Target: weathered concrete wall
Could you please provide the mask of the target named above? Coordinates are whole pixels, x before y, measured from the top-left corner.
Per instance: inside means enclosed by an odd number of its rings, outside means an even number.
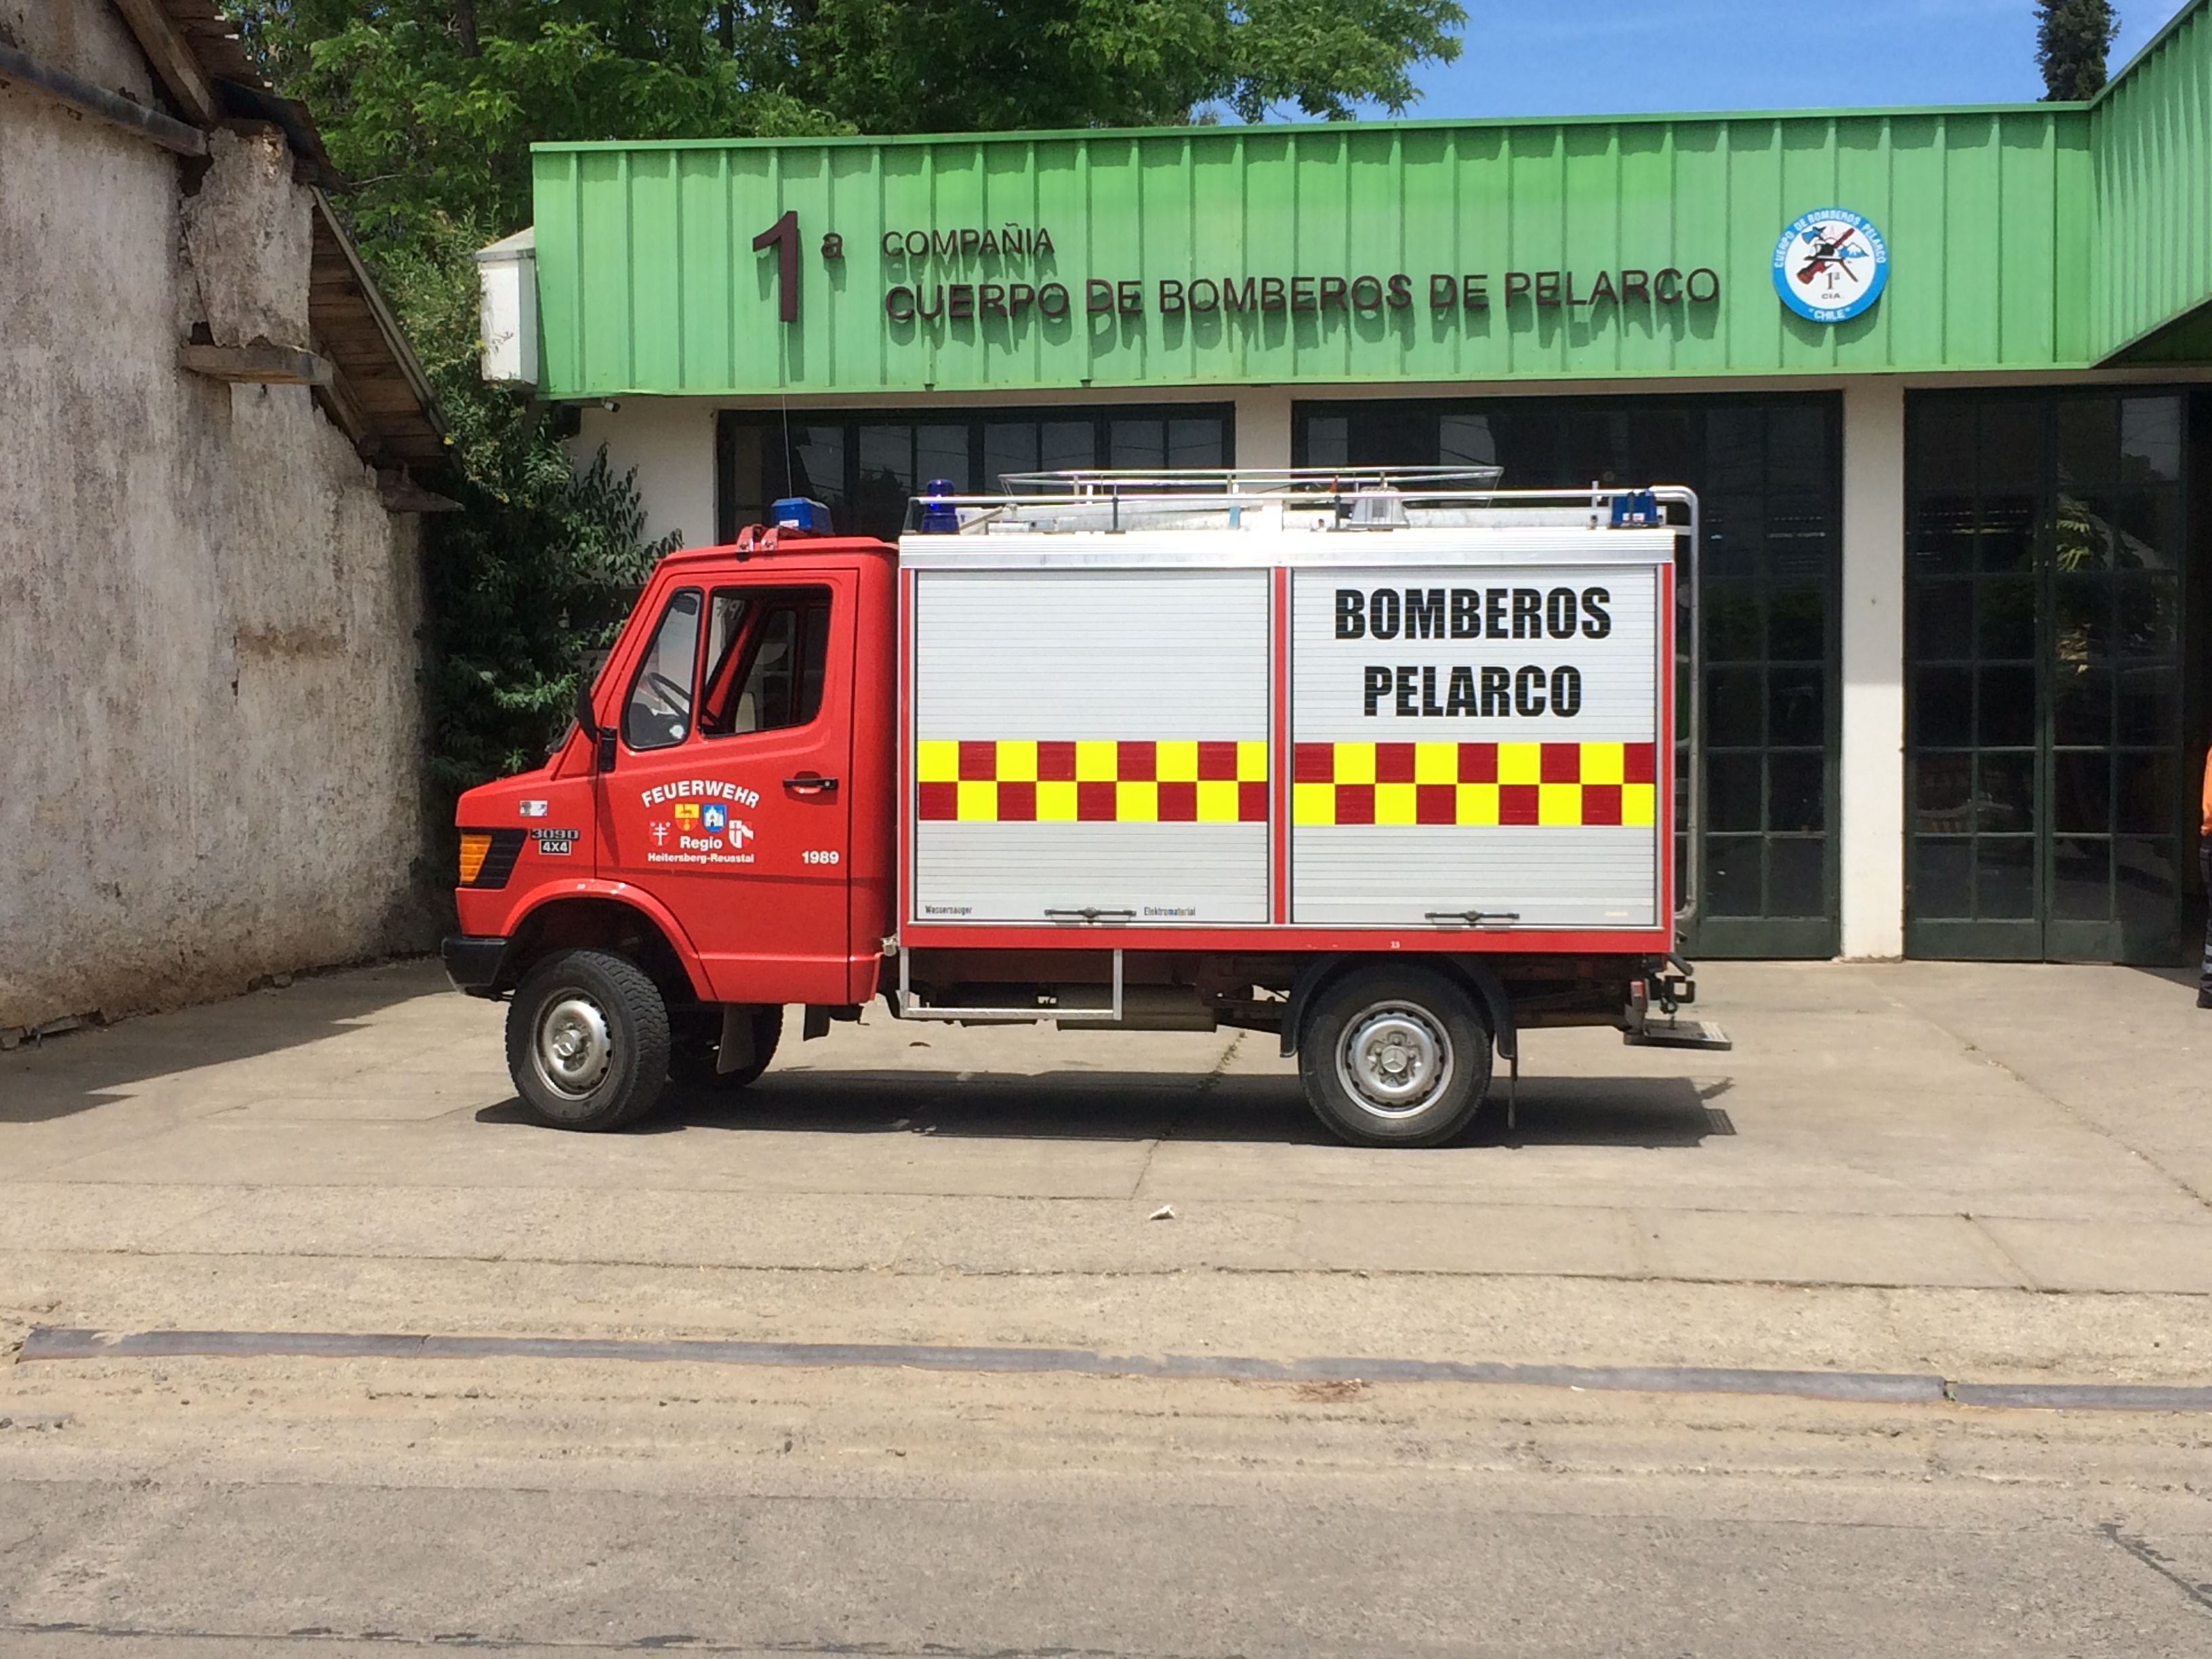
[[[0,91],[0,1030],[94,1010],[112,1014],[239,990],[255,975],[355,959],[423,942],[430,922],[410,891],[410,865],[424,847],[418,521],[383,509],[374,476],[301,387],[227,386],[178,371],[176,349],[204,322],[219,343],[305,344],[311,205],[279,141],[216,133],[213,161],[191,196],[178,157],[10,86]],[[46,62],[147,100],[145,66],[107,0],[0,0],[0,33]]]

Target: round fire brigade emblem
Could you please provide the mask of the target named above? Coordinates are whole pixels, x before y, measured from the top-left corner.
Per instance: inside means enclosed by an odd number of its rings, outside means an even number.
[[[1792,222],[1782,234],[1773,251],[1772,279],[1778,295],[1794,312],[1817,323],[1835,324],[1856,317],[1874,305],[1886,285],[1888,261],[1886,242],[1872,223],[1860,215],[1840,208],[1826,208],[1804,215]]]

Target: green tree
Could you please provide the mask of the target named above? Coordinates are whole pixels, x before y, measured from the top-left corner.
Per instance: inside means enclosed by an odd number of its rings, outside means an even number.
[[[1464,13],[1455,0],[1036,0],[1012,8],[1000,0],[822,0],[793,35],[799,49],[787,86],[806,101],[869,133],[1181,124],[1207,106],[1224,105],[1249,122],[1286,103],[1310,115],[1343,118],[1365,101],[1399,113],[1418,96],[1409,72],[1415,63],[1455,59]]]
[[[465,223],[491,240],[530,220],[530,143],[539,141],[796,134],[852,129],[750,71],[764,65],[776,79],[788,76],[781,42],[790,28],[769,16],[744,14],[744,40],[709,28],[717,9],[701,0],[246,0],[242,30],[283,91],[308,102],[331,157],[352,184],[344,207],[373,259],[399,246],[442,240],[444,226]]]
[[[528,222],[532,141],[1078,127],[1182,123],[1218,106],[1253,121],[1279,106],[1337,119],[1369,103],[1397,113],[1414,100],[1413,65],[1455,58],[1465,13],[1457,0],[242,0],[242,31],[281,89],[309,102],[334,161],[355,184],[346,206],[371,254],[465,220],[493,239]]]
[[[2045,77],[2047,100],[2087,100],[2107,83],[2107,57],[2118,30],[2118,20],[2110,0],[2038,0],[2038,62]]]
[[[308,101],[331,157],[352,183],[337,201],[430,374],[454,439],[453,494],[464,509],[429,521],[427,553],[434,778],[449,793],[534,763],[562,726],[590,653],[604,646],[661,548],[641,541],[642,511],[632,480],[611,474],[603,454],[576,471],[545,412],[483,386],[477,376],[475,249],[528,222],[532,142],[1170,124],[1206,118],[1218,107],[1253,120],[1279,106],[1338,118],[1370,102],[1396,112],[1413,100],[1413,66],[1457,56],[1458,0],[233,0],[243,38],[280,91]]]
[[[447,798],[480,781],[540,764],[549,739],[564,726],[581,675],[592,653],[609,645],[635,592],[673,541],[645,541],[642,504],[629,479],[612,474],[603,452],[575,469],[546,411],[484,387],[478,376],[473,237],[449,226],[441,234],[426,233],[386,249],[380,276],[435,389],[454,441],[456,477],[441,483],[464,510],[431,519],[425,568],[432,782]]]

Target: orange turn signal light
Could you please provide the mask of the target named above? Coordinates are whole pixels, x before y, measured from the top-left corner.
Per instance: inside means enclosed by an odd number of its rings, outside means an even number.
[[[489,832],[464,832],[459,838],[459,884],[469,885],[475,882],[489,852],[493,838]]]

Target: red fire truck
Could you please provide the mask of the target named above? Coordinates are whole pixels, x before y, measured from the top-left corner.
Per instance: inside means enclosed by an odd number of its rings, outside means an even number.
[[[818,503],[778,502],[775,525],[662,561],[547,767],[471,790],[460,801],[459,935],[443,951],[457,987],[509,1002],[507,1057],[520,1095],[552,1125],[610,1130],[650,1110],[669,1079],[738,1089],[762,1074],[794,1003],[811,1038],[879,995],[896,1018],[1133,1030],[1251,1029],[1279,1034],[1317,1115],[1343,1139],[1370,1146],[1434,1146],[1459,1132],[1490,1090],[1493,1053],[1517,1076],[1517,1033],[1532,1026],[1613,1025],[1633,1041],[1724,1045],[1713,1027],[1672,1018],[1694,991],[1676,948],[1675,801],[1692,799],[1674,744],[1676,638],[1696,638],[1676,550],[1694,544],[1696,500],[1686,489],[1502,492],[1492,470],[1009,476],[1005,495],[921,497],[899,545],[832,534]]]

